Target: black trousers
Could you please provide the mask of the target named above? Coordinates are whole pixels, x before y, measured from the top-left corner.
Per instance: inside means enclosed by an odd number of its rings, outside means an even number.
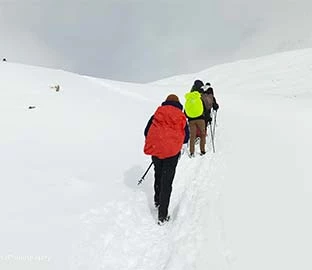
[[[167,158],[163,159],[160,159],[152,155],[152,162],[153,160],[155,174],[154,191],[155,191],[154,198],[155,203],[159,204],[158,215],[158,219],[163,219],[167,217],[168,213],[168,208],[170,200],[172,189],[172,184],[175,174],[176,168],[180,154],[180,153],[172,157]]]

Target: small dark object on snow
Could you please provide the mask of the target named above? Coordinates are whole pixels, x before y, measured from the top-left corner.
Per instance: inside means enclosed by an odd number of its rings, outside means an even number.
[[[35,109],[37,107],[33,106],[29,106],[28,109]]]
[[[6,58],[3,58],[2,61],[5,62],[7,61]]]
[[[57,84],[57,85],[50,86],[50,88],[55,90],[57,92],[61,91],[60,90],[60,85]]]

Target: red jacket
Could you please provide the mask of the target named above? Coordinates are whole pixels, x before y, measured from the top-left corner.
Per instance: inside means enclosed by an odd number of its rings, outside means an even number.
[[[144,149],[144,153],[148,155],[156,156],[158,158],[163,159],[171,157],[177,155],[181,149],[185,138],[185,134],[186,118],[183,112],[178,107],[170,105],[159,106],[152,118],[152,122],[148,130],[146,137]]]

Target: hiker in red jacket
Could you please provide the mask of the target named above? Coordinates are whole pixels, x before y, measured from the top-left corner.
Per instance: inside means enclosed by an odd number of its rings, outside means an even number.
[[[162,225],[165,222],[169,220],[168,209],[172,188],[172,184],[181,149],[183,144],[188,142],[189,136],[189,130],[184,113],[182,111],[183,107],[176,95],[170,94],[166,99],[157,109],[154,114],[149,120],[144,132],[146,138],[145,140],[144,153],[152,156],[152,160],[154,165],[155,174],[154,191],[155,191],[154,198],[155,207],[158,207],[158,224]]]

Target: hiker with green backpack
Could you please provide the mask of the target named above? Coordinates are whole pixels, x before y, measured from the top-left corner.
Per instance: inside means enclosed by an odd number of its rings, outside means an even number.
[[[201,80],[195,80],[190,92],[185,94],[185,100],[186,98],[185,107],[185,113],[188,119],[190,131],[190,145],[189,154],[190,158],[195,157],[195,146],[196,132],[198,128],[200,135],[200,155],[204,155],[206,152],[205,148],[206,140],[205,116],[204,113],[204,104],[201,95],[201,89],[204,85]]]

